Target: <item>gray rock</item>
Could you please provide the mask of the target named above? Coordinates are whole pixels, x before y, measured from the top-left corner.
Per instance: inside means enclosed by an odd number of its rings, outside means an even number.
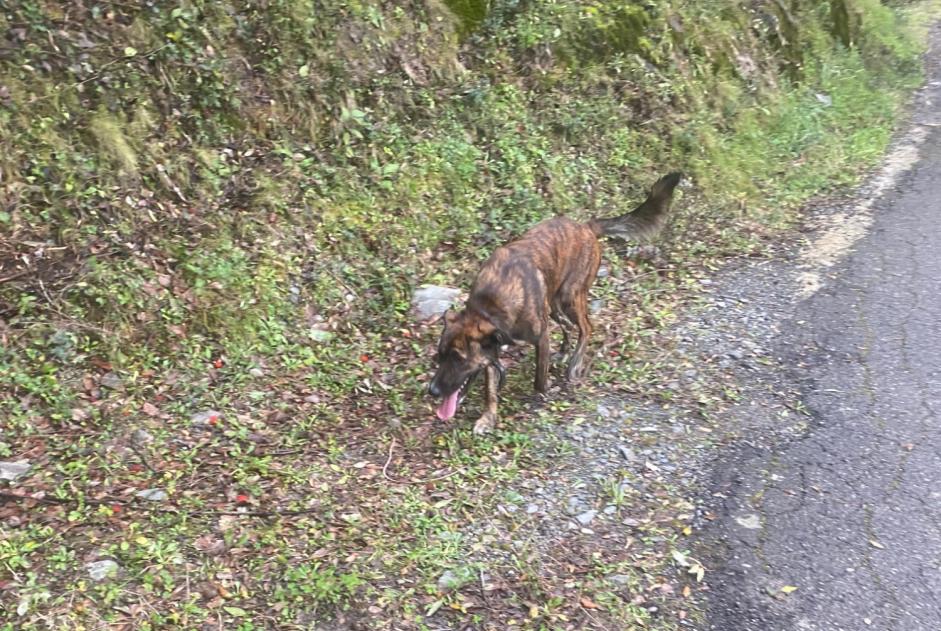
[[[25,460],[0,462],[0,479],[5,480],[14,481],[27,474],[31,466],[28,460],[24,459]]]
[[[440,592],[449,592],[459,588],[468,582],[472,577],[472,571],[468,568],[459,568],[455,571],[450,570],[445,570],[439,578],[436,584]]]
[[[119,565],[114,560],[102,560],[84,564],[92,580],[101,581],[116,574],[119,569]]]
[[[609,276],[610,272],[609,268],[605,265],[600,265],[597,274],[597,278],[605,278]]]
[[[222,417],[221,413],[215,410],[207,410],[205,411],[199,412],[191,416],[191,423],[195,425],[210,425],[210,420],[214,418],[218,420]]]
[[[632,581],[632,577],[628,575],[620,574],[614,574],[606,577],[608,581],[616,585],[621,586],[626,586],[630,585]]]
[[[458,289],[447,287],[431,285],[422,285],[413,293],[412,303],[418,317],[423,320],[427,319],[445,312],[454,304],[461,292]]]
[[[607,515],[611,515],[615,513],[617,511],[617,507],[614,505],[609,505],[604,508],[603,512]]]
[[[331,331],[321,328],[315,326],[310,329],[308,334],[311,339],[316,342],[323,343],[328,341],[334,337],[334,335]]]
[[[167,493],[163,490],[158,488],[152,488],[139,491],[135,494],[139,498],[151,501],[165,501],[168,497]]]
[[[750,514],[742,516],[736,517],[735,520],[739,525],[746,529],[755,530],[761,529],[762,526],[760,517],[756,514]]]
[[[588,508],[584,503],[582,499],[576,496],[571,496],[567,499],[564,511],[568,516],[574,516]]]
[[[138,429],[133,432],[132,437],[133,442],[139,445],[147,444],[153,442],[154,438],[152,434],[147,431],[143,429]]]
[[[606,301],[602,299],[596,299],[592,300],[589,306],[589,309],[592,314],[596,314],[600,312],[606,305]]]
[[[249,374],[254,377],[260,377],[264,376],[264,371],[261,369],[256,367],[249,370]]]
[[[123,381],[120,376],[112,372],[108,372],[101,377],[100,384],[103,387],[111,389],[120,389],[123,385]]]
[[[597,514],[597,510],[588,510],[576,516],[576,520],[583,526],[587,526],[593,521]]]
[[[640,459],[634,450],[630,448],[623,445],[618,445],[618,451],[623,459],[630,463],[637,463]]]

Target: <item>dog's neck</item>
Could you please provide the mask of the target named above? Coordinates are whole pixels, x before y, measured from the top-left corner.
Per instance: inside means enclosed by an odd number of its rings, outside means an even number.
[[[471,317],[475,317],[485,323],[497,330],[508,334],[509,332],[506,315],[503,311],[496,308],[496,304],[491,301],[484,302],[478,299],[471,298],[465,304],[465,310]]]

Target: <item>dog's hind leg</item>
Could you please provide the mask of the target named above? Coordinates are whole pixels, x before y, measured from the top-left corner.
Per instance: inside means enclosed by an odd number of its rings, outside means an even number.
[[[500,369],[496,366],[491,364],[485,370],[485,408],[483,414],[476,422],[473,430],[475,434],[482,434],[487,433],[495,429],[498,419],[497,409],[498,397],[498,391],[502,381],[502,377]]]
[[[576,381],[583,376],[584,368],[584,357],[592,331],[592,326],[588,317],[587,300],[587,292],[580,292],[569,302],[564,303],[565,312],[568,317],[575,322],[578,329],[578,336],[575,349],[569,363],[566,376],[569,381]]]
[[[566,317],[562,311],[553,309],[550,315],[552,319],[560,328],[562,335],[562,340],[561,345],[557,353],[552,356],[554,360],[563,361],[568,354],[571,340],[570,330],[574,327],[573,323]]]
[[[537,393],[543,394],[547,391],[548,376],[550,359],[550,344],[548,327],[543,325],[543,331],[536,344],[536,370],[534,387]]]

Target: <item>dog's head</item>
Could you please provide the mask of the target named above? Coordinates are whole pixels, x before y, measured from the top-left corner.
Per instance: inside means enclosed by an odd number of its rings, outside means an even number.
[[[454,416],[472,381],[487,366],[493,364],[503,373],[499,361],[500,346],[510,343],[510,338],[502,332],[488,319],[478,312],[466,310],[459,312],[447,311],[444,317],[444,328],[438,345],[436,357],[438,366],[435,374],[429,385],[428,392],[434,397],[443,399],[437,410],[438,419],[447,420]]]

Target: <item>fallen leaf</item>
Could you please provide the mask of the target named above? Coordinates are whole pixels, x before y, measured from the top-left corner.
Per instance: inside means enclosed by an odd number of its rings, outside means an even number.
[[[786,585],[782,587],[780,591],[786,594],[788,594],[792,593],[798,589],[798,587],[790,585]]]
[[[876,540],[871,539],[869,542],[870,545],[878,549],[885,549],[885,546]]]
[[[581,606],[587,609],[597,609],[600,607],[590,599],[586,597],[581,597],[579,603],[580,601]]]

